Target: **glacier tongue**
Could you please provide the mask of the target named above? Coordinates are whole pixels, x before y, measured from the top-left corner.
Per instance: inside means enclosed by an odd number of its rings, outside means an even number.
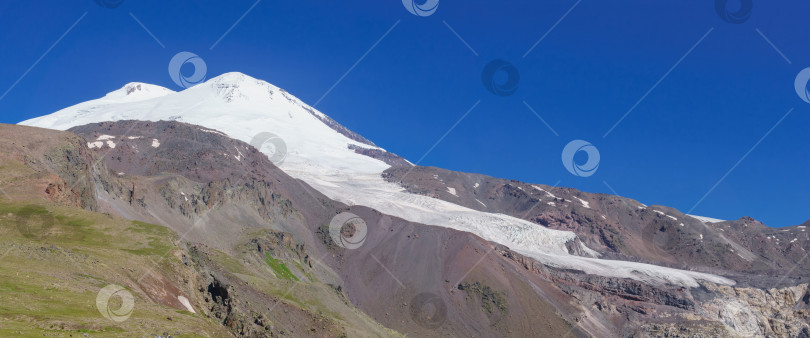
[[[713,275],[638,263],[581,257],[568,254],[565,244],[577,238],[573,232],[552,230],[511,216],[481,212],[429,197],[407,193],[400,186],[382,180],[381,173],[390,166],[383,162],[354,152],[348,145],[382,149],[350,139],[322,122],[324,115],[278,87],[240,73],[228,73],[180,92],[175,92],[158,86],[134,83],[109,94],[103,98],[78,104],[49,115],[25,121],[19,124],[62,130],[95,122],[126,120],[142,120],[146,121],[175,120],[221,131],[231,137],[246,142],[262,132],[273,132],[286,142],[287,155],[280,167],[292,177],[303,180],[330,198],[352,205],[364,205],[384,213],[414,222],[451,228],[472,233],[487,240],[505,245],[516,251],[539,260],[547,265],[580,270],[593,274],[611,277],[630,278],[653,284],[667,283],[695,287],[700,279],[720,284],[735,284],[731,280]]]
[[[676,269],[641,263],[583,257],[569,254],[565,244],[577,237],[573,232],[548,229],[533,223],[507,215],[481,212],[441,200],[409,193],[396,184],[385,181],[379,174],[366,174],[339,172],[313,172],[313,168],[285,165],[283,169],[292,176],[303,180],[332,199],[351,205],[361,205],[373,208],[383,213],[420,223],[445,227],[472,233],[487,240],[508,246],[514,251],[536,259],[550,266],[583,271],[587,273],[606,277],[629,278],[654,285],[669,284],[697,287],[700,280],[719,284],[734,285],[734,281],[716,275]]]

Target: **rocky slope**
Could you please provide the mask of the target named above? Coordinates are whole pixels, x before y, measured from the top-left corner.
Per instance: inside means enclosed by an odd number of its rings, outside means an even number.
[[[322,268],[312,266],[305,246],[290,234],[267,228],[244,230],[236,219],[216,224],[241,234],[223,244],[214,237],[199,236],[228,251],[218,250],[169,228],[136,221],[173,215],[172,219],[188,218],[179,206],[172,208],[156,187],[169,176],[195,185],[200,183],[180,175],[137,176],[119,175],[106,167],[104,156],[89,148],[86,140],[76,134],[25,127],[0,125],[0,210],[0,274],[3,280],[0,313],[0,335],[78,335],[82,333],[103,336],[179,335],[226,336],[334,336],[363,334],[393,336],[399,334],[381,326],[346,302],[319,275]],[[116,321],[105,318],[93,301],[104,285],[122,285],[134,298],[134,306],[127,320]],[[282,202],[266,206],[267,219],[286,215]],[[290,269],[304,285],[296,286],[292,278],[278,275],[273,268],[281,266]],[[227,198],[212,191],[207,195],[213,209]],[[62,186],[60,195],[53,193],[53,186]],[[161,215],[159,206],[171,211]],[[260,249],[252,241],[266,243]],[[255,194],[245,194],[245,199],[254,198]],[[111,305],[114,312],[121,303]],[[182,152],[186,157],[195,153]],[[83,191],[90,191],[85,199]]]
[[[539,311],[550,311],[547,318],[538,322],[522,316],[510,315],[501,326],[493,327],[484,322],[476,325],[477,311],[483,306],[472,300],[463,304],[447,303],[446,314],[466,313],[465,318],[456,316],[431,324],[436,319],[421,312],[421,298],[415,301],[413,291],[403,289],[396,307],[389,289],[374,287],[374,292],[368,291],[368,277],[385,278],[381,273],[382,266],[364,266],[373,270],[356,273],[350,270],[358,260],[368,261],[368,256],[346,251],[325,240],[320,231],[335,213],[346,210],[363,215],[373,211],[367,209],[353,210],[329,200],[273,168],[266,157],[258,157],[255,149],[243,150],[245,144],[214,133],[216,139],[198,143],[188,135],[200,132],[200,128],[173,122],[160,123],[154,126],[144,122],[126,122],[118,124],[102,124],[78,128],[88,139],[73,138],[88,149],[86,156],[98,168],[89,181],[96,184],[97,209],[132,219],[163,224],[176,231],[178,243],[186,243],[187,249],[173,254],[184,266],[194,267],[194,272],[181,273],[170,270],[156,276],[156,280],[196,280],[185,293],[195,309],[206,312],[213,321],[221,323],[233,334],[251,336],[264,332],[301,334],[303,328],[314,325],[308,318],[322,322],[306,333],[318,336],[330,336],[345,332],[366,335],[375,331],[374,320],[402,332],[419,332],[430,335],[437,329],[457,335],[503,335],[512,332],[539,333],[541,329],[561,332],[579,332],[541,298],[516,296],[510,285],[495,281],[486,284],[503,293],[514,310],[529,306]],[[408,251],[423,252],[421,241],[409,240],[411,231],[424,231],[458,237],[461,232],[419,225],[388,217],[392,225],[404,229],[391,234]],[[399,277],[401,282],[431,290],[445,298],[449,289],[434,288],[448,283],[433,283],[441,277],[433,273],[433,267],[411,260],[412,275]],[[469,268],[492,245],[466,233],[458,239],[462,249],[470,244],[479,247],[475,256],[467,257],[466,251],[450,251],[446,265],[459,266],[452,278],[463,278],[459,259]],[[195,166],[208,166],[210,161],[230,170],[204,176],[185,165],[188,158],[195,158]],[[335,318],[366,316],[352,308],[352,303],[365,310],[374,318],[357,323],[335,322]],[[19,127],[7,127],[31,134],[71,134]],[[122,137],[117,131],[137,129],[143,138]],[[135,276],[149,272],[150,280],[154,268],[146,264],[132,272]],[[374,242],[376,236],[368,239],[369,248],[388,252],[386,246]],[[388,255],[381,252],[378,258],[396,270]],[[239,163],[247,163],[244,168],[266,168],[253,173],[241,171]],[[277,309],[300,315],[290,318],[275,313]],[[153,288],[144,291],[146,299],[165,299],[151,294]],[[152,148],[152,137],[159,137],[162,145]],[[99,138],[103,139],[104,147],[94,146]],[[43,148],[53,148],[52,144],[39,142]],[[221,157],[206,156],[231,151]],[[238,148],[245,157],[235,158]],[[392,331],[379,331],[389,335],[397,335]],[[374,312],[371,308],[391,310]],[[160,265],[162,257],[153,257]],[[335,313],[325,317],[316,314]]]
[[[454,172],[438,168],[418,167],[393,167],[384,173],[385,178],[400,185],[409,192],[433,197],[482,211],[502,213],[527,220],[548,228],[574,231],[587,246],[607,257],[710,272],[733,277],[739,284],[765,287],[794,285],[807,282],[810,275],[810,260],[804,258],[810,248],[810,235],[804,225],[778,229],[770,228],[751,218],[715,223],[705,222],[666,206],[646,206],[637,201],[617,196],[586,193],[574,189],[548,186],[494,178],[483,175]]]
[[[2,187],[17,196],[48,198],[47,184],[31,185],[38,177],[65,180],[48,168],[36,164],[43,155],[72,143],[82,159],[67,161],[94,165],[72,165],[65,178],[87,175],[95,198],[85,206],[53,198],[47,203],[101,210],[132,219],[162,224],[173,230],[171,249],[146,257],[144,263],[126,265],[121,261],[95,257],[106,266],[133,269],[115,281],[136,290],[138,302],[182,309],[176,295],[184,295],[206,324],[198,328],[212,335],[219,327],[236,336],[287,335],[303,336],[376,335],[460,336],[695,336],[801,336],[807,333],[808,300],[806,284],[768,289],[702,283],[697,289],[673,285],[653,285],[626,278],[609,278],[551,267],[505,247],[461,231],[415,223],[360,206],[347,206],[331,200],[274,167],[268,158],[246,144],[203,128],[178,122],[123,122],[92,124],[74,129],[80,135],[4,125],[0,137],[4,158],[21,158],[18,154],[30,151],[30,163],[4,161]],[[368,231],[360,247],[351,250],[336,241],[329,228],[333,216],[348,211],[362,219]],[[14,243],[2,242],[14,248],[39,244],[38,231],[25,230]],[[47,315],[28,324],[9,317],[18,329],[48,326],[55,320]],[[5,135],[32,135],[38,142],[21,146]],[[84,189],[80,184],[63,189],[69,197]],[[124,240],[123,245],[140,245],[141,240]],[[69,318],[61,318],[70,327],[79,327]],[[21,176],[8,168],[34,173]],[[217,167],[215,171],[200,172],[197,168]],[[61,232],[53,232],[52,240],[63,238]],[[144,241],[154,248],[163,248],[155,242]],[[75,274],[69,265],[62,273]],[[128,332],[127,323],[115,326]],[[101,272],[86,268],[103,279]],[[63,258],[51,257],[56,264]]]

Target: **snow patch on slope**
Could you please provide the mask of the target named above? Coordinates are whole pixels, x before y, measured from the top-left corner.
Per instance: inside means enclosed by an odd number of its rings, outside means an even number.
[[[583,207],[590,209],[589,202],[584,200],[577,197],[574,197],[582,203]]]
[[[188,311],[192,313],[196,313],[196,312],[191,305],[189,301],[186,297],[182,296],[178,296],[178,300]]]
[[[541,187],[536,185],[532,185],[532,187],[540,191],[545,192],[547,196],[552,198],[556,199],[557,197],[551,193],[545,190]]]
[[[704,223],[715,223],[726,222],[726,220],[724,220],[713,218],[701,216],[693,215],[687,215],[700,221]]]

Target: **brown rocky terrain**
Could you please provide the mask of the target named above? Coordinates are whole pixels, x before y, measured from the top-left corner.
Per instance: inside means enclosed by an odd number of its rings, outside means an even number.
[[[768,279],[760,275],[802,260],[786,255],[780,258],[766,240],[728,234],[737,230],[766,232],[767,228],[748,219],[716,225],[703,223],[665,207],[647,207],[629,199],[502,180],[419,167],[388,170],[388,179],[399,179],[408,190],[446,200],[478,210],[516,215],[544,226],[575,231],[586,245],[609,257],[680,266],[686,257],[693,257],[700,268],[737,279],[737,286],[723,286],[705,282],[695,289],[673,285],[652,285],[631,279],[611,278],[554,268],[468,233],[406,221],[363,206],[348,206],[331,200],[280,170],[253,147],[212,130],[176,122],[121,121],[75,127],[71,133],[16,126],[0,126],[0,185],[10,199],[36,199],[70,208],[104,212],[118,218],[163,225],[174,248],[149,257],[156,263],[125,266],[119,261],[100,258],[99,264],[128,271],[118,282],[130,285],[157,307],[178,308],[177,296],[186,296],[211,335],[226,333],[236,336],[537,336],[771,336],[798,337],[810,335],[808,320],[809,299],[805,268]],[[329,222],[346,211],[363,220],[336,237]],[[751,262],[728,250],[729,241],[759,256]],[[349,250],[341,237],[364,233],[360,246]],[[9,320],[0,306],[0,320]],[[41,240],[35,236],[23,236],[29,241]],[[147,243],[122,241],[129,246]]]
[[[164,315],[163,319],[176,323],[179,332],[219,336],[226,334],[251,337],[289,335],[299,336],[334,337],[350,334],[397,335],[355,309],[323,281],[316,277],[320,268],[312,266],[305,245],[288,233],[241,223],[239,219],[226,219],[234,204],[254,201],[253,216],[266,221],[288,218],[293,222],[302,214],[291,211],[288,200],[282,199],[266,174],[262,183],[241,181],[228,193],[222,187],[234,177],[247,177],[251,174],[215,174],[208,178],[187,172],[189,178],[179,175],[181,165],[168,165],[155,176],[120,175],[107,167],[103,152],[89,149],[86,140],[72,133],[17,126],[0,125],[0,208],[10,211],[0,222],[0,246],[4,254],[0,263],[0,272],[5,280],[4,289],[36,298],[27,284],[16,284],[20,274],[47,273],[59,275],[69,286],[58,297],[82,300],[83,295],[69,290],[89,288],[80,283],[86,278],[124,285],[136,295],[136,311],[155,311],[163,313],[186,309],[180,296],[203,317],[194,316],[197,325],[185,326],[187,315]],[[29,308],[21,318],[4,306],[0,311],[0,335],[9,334],[3,328],[19,328],[18,332],[49,332],[58,323],[57,333],[84,332],[115,336],[141,335],[137,328],[172,327],[135,314],[133,321],[108,322],[97,312],[72,311],[67,317],[54,312],[59,306],[51,301],[36,310]],[[195,205],[182,198],[185,208],[178,203],[170,207],[177,190],[169,198],[163,194],[177,183],[201,188]],[[296,278],[283,278],[273,268],[294,270]],[[109,239],[100,234],[119,231],[130,235]],[[172,230],[133,220],[173,225]],[[205,215],[203,223],[191,221],[198,211]],[[155,234],[151,239],[142,242],[141,233]],[[95,296],[99,287],[91,286],[87,292]],[[64,215],[87,215],[76,221]],[[26,262],[24,268],[14,268],[16,262]],[[32,251],[42,258],[31,261]],[[296,287],[292,279],[307,284]],[[250,241],[265,243],[260,248]],[[180,151],[186,157],[195,153]],[[122,215],[129,221],[118,221]]]

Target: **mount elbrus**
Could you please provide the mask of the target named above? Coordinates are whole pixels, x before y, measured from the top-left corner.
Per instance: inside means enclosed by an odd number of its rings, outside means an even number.
[[[664,206],[648,206],[631,199],[427,167],[418,167],[364,138],[279,88],[241,73],[228,73],[179,92],[144,83],[132,83],[99,99],[78,104],[49,115],[0,128],[0,182],[5,195],[0,204],[0,252],[9,252],[0,262],[0,273],[7,280],[3,300],[32,299],[0,310],[0,334],[90,331],[102,335],[162,334],[165,327],[187,335],[292,336],[759,336],[810,337],[810,260],[806,259],[810,238],[805,225],[775,229],[748,218],[726,221],[688,215]],[[126,321],[109,321],[91,302],[105,284],[121,285],[134,296],[134,309]]]

